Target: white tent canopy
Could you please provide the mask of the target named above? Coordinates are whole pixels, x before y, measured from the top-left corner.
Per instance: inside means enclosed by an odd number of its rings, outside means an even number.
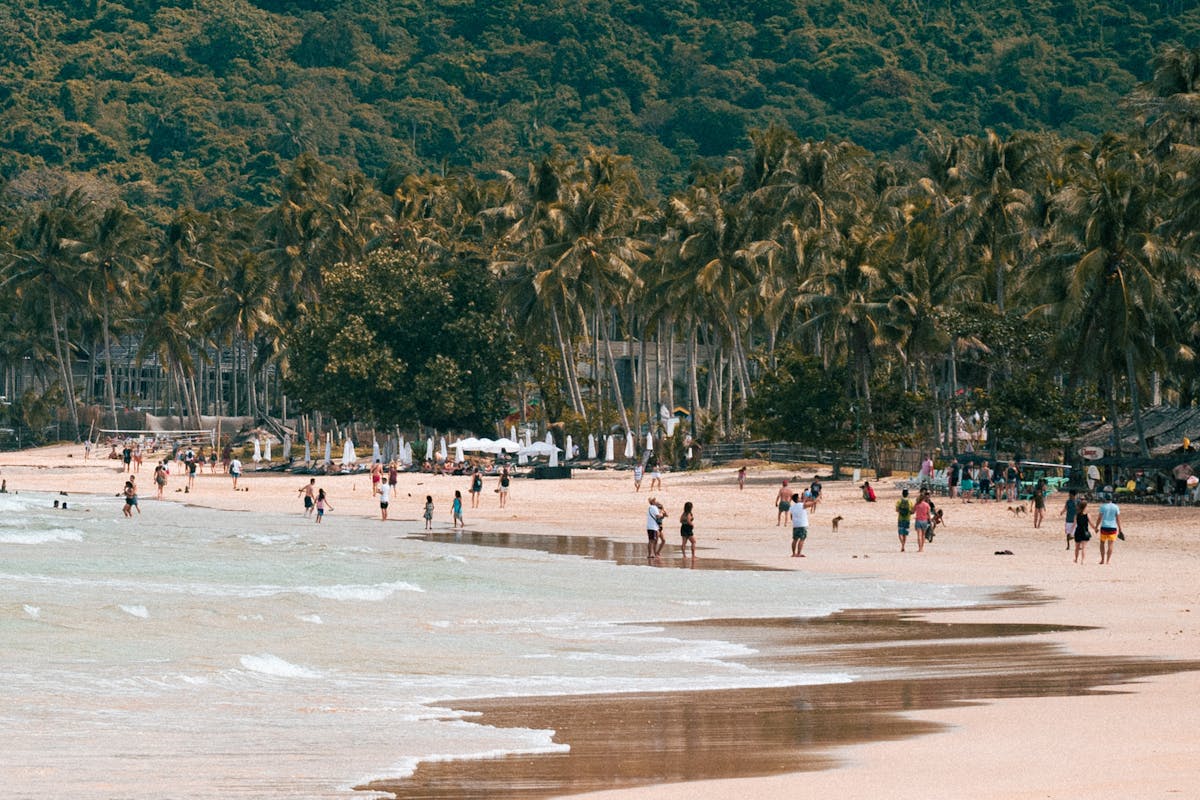
[[[272,442],[270,438],[266,438],[264,448],[263,460],[269,463],[272,459]]]
[[[569,433],[565,438],[564,460],[571,460],[574,451],[573,448],[573,442],[572,437]]]
[[[537,442],[520,449],[519,455],[530,456],[556,456],[561,449],[551,444],[543,442]]]

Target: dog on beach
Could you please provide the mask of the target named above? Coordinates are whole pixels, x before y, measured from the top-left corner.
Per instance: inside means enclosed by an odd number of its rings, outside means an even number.
[[[840,515],[833,518],[831,522],[832,524],[832,532],[837,533],[839,528],[839,524],[844,518]]]
[[[1015,516],[1019,516],[1026,513],[1026,508],[1023,506],[1009,506],[1008,511]]]

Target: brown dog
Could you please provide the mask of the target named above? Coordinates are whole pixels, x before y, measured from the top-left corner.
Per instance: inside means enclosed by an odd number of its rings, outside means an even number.
[[[1026,508],[1023,506],[1009,506],[1007,510],[1015,516],[1019,516],[1026,513]]]
[[[839,524],[843,519],[843,517],[839,515],[832,519],[832,532],[838,532]]]

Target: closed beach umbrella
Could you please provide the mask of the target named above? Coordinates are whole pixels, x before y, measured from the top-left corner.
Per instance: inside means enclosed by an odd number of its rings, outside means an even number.
[[[379,442],[373,438],[372,455],[372,463],[376,462],[381,461],[381,452]]]
[[[589,460],[595,460],[597,456],[597,450],[595,436],[592,434],[588,434],[588,441],[587,456]]]
[[[633,437],[631,432],[627,431],[625,439],[626,442],[624,454],[627,459],[632,459],[635,454],[635,447]]]
[[[426,445],[425,460],[432,460],[434,451],[433,448],[433,441],[432,437],[427,437]]]
[[[448,456],[447,444],[444,436],[439,438],[439,453],[444,461]]]
[[[524,443],[527,448],[532,444],[531,433],[530,429],[526,428],[525,430]]]
[[[611,435],[607,435],[605,442],[605,461],[610,462],[615,461],[615,454],[614,437]]]
[[[311,461],[311,446],[310,442],[306,438],[305,443],[304,461],[307,463]]]
[[[406,443],[404,447],[403,456],[403,463],[407,466],[411,466],[413,461],[413,452],[411,443]]]
[[[324,462],[328,464],[332,462],[332,435],[330,431],[327,435],[325,449]]]
[[[646,451],[653,451],[654,447],[653,437],[651,432],[647,433],[646,443],[645,447]]]
[[[354,465],[356,458],[353,442],[349,437],[345,440],[342,461],[344,466],[347,465]]]
[[[261,446],[260,440],[256,437],[254,441],[254,451],[252,459],[255,463],[262,461],[262,457]]]
[[[461,439],[455,443],[455,458],[456,462],[460,462],[464,461],[463,443]]]
[[[518,464],[523,465],[527,464],[528,460],[527,454],[523,449],[518,452]]]
[[[549,455],[549,459],[548,466],[552,467],[556,467],[559,465],[558,458],[558,450],[559,449],[555,448],[550,451]]]
[[[511,440],[516,440],[517,438],[516,429],[515,425],[511,425],[508,438]]]
[[[566,438],[564,454],[564,460],[568,461],[571,460],[573,452],[573,443],[572,436],[568,434]]]
[[[267,462],[271,462],[272,458],[271,452],[272,448],[272,444],[269,438],[265,442],[265,447],[263,459]]]
[[[544,441],[548,444],[553,444],[554,442],[552,433],[549,431],[547,431]]]

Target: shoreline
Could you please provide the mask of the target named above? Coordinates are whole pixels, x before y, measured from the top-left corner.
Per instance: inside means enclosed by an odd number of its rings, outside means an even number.
[[[1063,559],[1060,496],[1050,498],[1045,529],[1038,531],[999,504],[943,502],[949,523],[925,554],[895,552],[893,488],[879,481],[880,503],[863,504],[848,481],[827,483],[803,563],[786,557],[784,529],[774,525],[773,497],[781,478],[796,479],[798,469],[755,468],[744,492],[737,491],[732,470],[666,474],[659,496],[675,513],[686,499],[697,502],[697,547],[700,561],[729,558],[771,569],[920,584],[1015,588],[1039,599],[1031,604],[1003,603],[956,610],[912,609],[917,618],[931,625],[987,625],[1028,623],[1065,628],[1037,636],[1066,655],[1100,666],[1117,653],[1142,661],[1191,659],[1200,651],[1200,621],[1193,588],[1200,583],[1200,546],[1192,539],[1200,509],[1145,506],[1121,509],[1129,539],[1118,548],[1114,566],[1074,565]],[[1186,755],[1194,750],[1189,699],[1200,691],[1200,672],[1145,677],[1113,694],[1100,693],[1103,681],[1081,696],[1025,697],[905,712],[904,717],[939,725],[918,739],[839,745],[830,770],[800,773],[791,761],[783,772],[762,777],[663,776],[643,785],[592,795],[611,799],[724,797],[735,791],[773,799],[817,787],[863,797],[868,786],[891,797],[1028,796],[1066,798],[1112,796],[1099,786],[1137,786],[1141,797],[1167,796],[1200,783],[1200,768]],[[634,494],[627,471],[579,472],[572,481],[515,481],[508,509],[497,509],[486,481],[482,509],[467,509],[467,534],[565,537],[569,539],[606,538],[635,549],[645,546],[641,523],[647,491]],[[0,471],[13,489],[115,495],[124,473],[103,460],[66,459],[70,446],[0,454]],[[447,492],[466,488],[466,479],[403,473],[392,504],[397,522],[379,523],[367,475],[321,476],[339,511],[326,517],[327,525],[351,515],[401,532],[410,525],[420,528],[419,508],[406,506],[406,496],[438,496],[438,534],[449,533]],[[251,492],[231,492],[227,475],[200,475],[195,493],[169,492],[164,500],[226,510],[299,509],[295,491],[308,476],[251,471],[242,475]],[[1112,726],[1122,741],[1119,765],[1107,779],[1094,768],[1097,732]],[[677,536],[669,535],[663,568],[679,566]],[[937,758],[907,762],[928,744],[939,748]],[[840,533],[830,533],[827,521],[835,514],[843,517]],[[1017,742],[1044,742],[1041,750],[1015,747]],[[142,497],[143,509],[151,519],[154,499]],[[994,557],[1002,548],[1014,551],[1015,557]],[[1133,742],[1120,731],[1137,732]]]

